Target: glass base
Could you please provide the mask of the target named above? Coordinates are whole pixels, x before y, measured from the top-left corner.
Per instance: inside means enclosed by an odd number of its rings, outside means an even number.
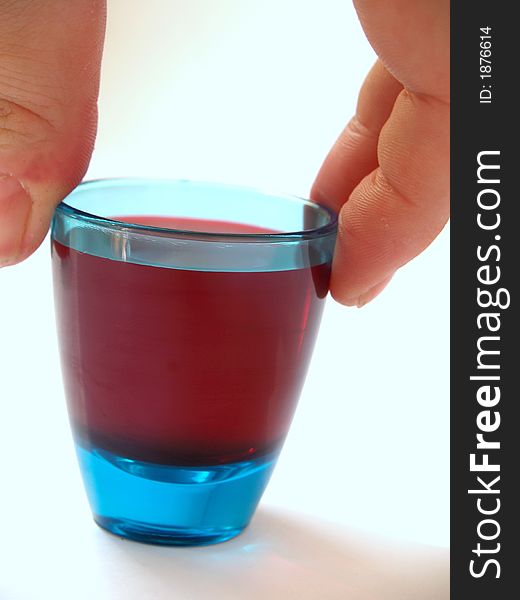
[[[201,545],[222,542],[235,537],[248,525],[273,470],[278,452],[252,460],[222,465],[198,467],[167,466],[137,461],[117,456],[105,451],[76,444],[76,449],[87,493],[96,523],[116,535],[142,542],[165,545]]]

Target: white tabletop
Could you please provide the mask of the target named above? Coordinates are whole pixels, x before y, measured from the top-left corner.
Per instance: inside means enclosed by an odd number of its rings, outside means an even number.
[[[0,597],[4,600],[71,598],[78,600],[140,600],[144,598],[185,600],[290,598],[297,600],[335,599],[340,600],[440,600],[448,598],[448,555],[446,550],[412,545],[398,544],[367,537],[359,532],[287,511],[262,507],[246,532],[226,544],[196,548],[173,548],[148,546],[120,539],[92,526],[84,514],[73,523],[57,523],[50,519],[25,538],[19,525],[3,542],[9,545],[10,551],[2,555],[2,579],[0,585]]]
[[[279,463],[250,528],[235,540],[206,548],[160,548],[121,540],[97,528],[91,519],[74,456],[62,388],[54,324],[48,239],[34,257],[18,267],[0,270],[0,437],[1,469],[0,600],[58,600],[62,598],[108,600],[261,599],[436,600],[448,599],[449,487],[448,231],[422,255],[397,274],[382,296],[361,310],[343,308],[329,299],[305,388]],[[111,0],[101,99],[99,139],[89,173],[90,177],[128,175],[186,177],[262,186],[305,195],[324,154],[354,110],[357,88],[374,58],[347,0],[307,3],[291,0],[265,2],[156,0],[145,3]]]

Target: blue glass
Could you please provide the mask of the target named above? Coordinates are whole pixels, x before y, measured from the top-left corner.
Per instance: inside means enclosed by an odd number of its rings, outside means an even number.
[[[101,527],[128,539],[157,544],[196,545],[226,541],[241,532],[248,524],[268,482],[285,438],[310,357],[326,294],[336,232],[336,217],[329,209],[307,200],[227,185],[177,181],[122,179],[84,182],[57,207],[52,226],[52,246],[57,320],[65,388],[78,459],[94,519]],[[165,217],[242,224],[263,231],[198,230],[122,222],[123,217]],[[190,306],[213,306],[225,325],[217,336],[205,311]],[[185,337],[203,319],[208,319],[208,340]],[[238,299],[222,300],[221,291],[229,285],[237,289]],[[193,296],[199,288],[211,284],[216,298]],[[209,361],[221,365],[208,384],[205,364]],[[267,365],[261,379],[254,372],[260,359]],[[223,391],[217,387],[236,380],[240,395],[232,386]],[[243,303],[251,303],[251,314],[240,312]],[[238,349],[222,345],[226,335]],[[164,316],[157,322],[149,321],[157,311]],[[229,360],[219,361],[224,350],[230,353]],[[208,358],[208,348],[215,346],[215,355]],[[295,314],[295,324],[282,325]],[[172,316],[160,310],[171,305]],[[263,333],[276,325],[281,331]],[[154,291],[147,296],[146,280]]]
[[[77,454],[94,518],[99,525],[115,534],[143,542],[170,545],[200,545],[225,541],[237,535],[247,526],[272,473],[277,455],[267,455],[259,459],[219,466],[191,467],[168,467],[135,461],[111,455],[101,450],[88,449],[77,443]]]

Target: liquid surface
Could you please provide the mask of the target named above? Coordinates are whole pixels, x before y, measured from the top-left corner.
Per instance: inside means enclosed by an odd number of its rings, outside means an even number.
[[[73,431],[80,442],[124,457],[168,465],[214,465],[245,460],[276,450],[284,440],[300,393],[322,312],[329,274],[329,265],[286,271],[262,272],[213,272],[181,270],[119,262],[81,253],[54,241],[55,292],[64,379]],[[162,219],[159,226],[174,227],[178,220]],[[197,225],[207,232],[212,223],[199,221]]]
[[[156,227],[162,227],[181,230],[197,232],[218,233],[266,234],[279,233],[275,230],[247,224],[216,220],[211,221],[199,219],[180,217],[166,217],[146,215],[135,215],[125,216],[113,216],[112,219],[128,223]]]

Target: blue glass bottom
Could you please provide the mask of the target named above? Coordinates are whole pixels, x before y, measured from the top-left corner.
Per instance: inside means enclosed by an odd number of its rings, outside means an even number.
[[[202,545],[225,541],[239,534],[248,524],[272,473],[278,453],[272,453],[254,460],[222,465],[199,467],[166,466],[126,459],[100,449],[86,448],[77,443],[76,450],[87,494],[96,523],[114,534],[141,542],[166,545]]]

